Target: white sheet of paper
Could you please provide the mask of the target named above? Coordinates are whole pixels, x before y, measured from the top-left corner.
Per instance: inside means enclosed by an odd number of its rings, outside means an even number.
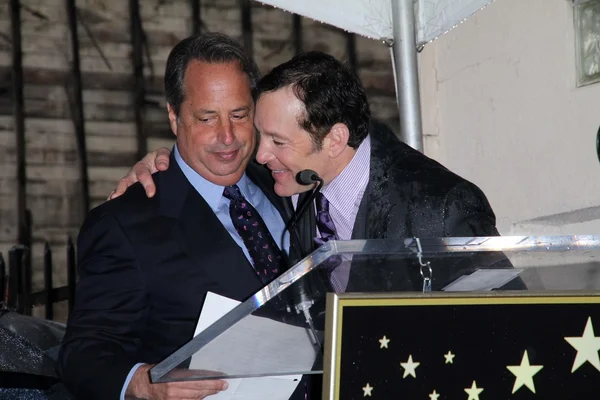
[[[445,291],[489,291],[503,286],[519,275],[524,269],[512,268],[510,269],[480,269],[469,275],[462,276],[442,289]]]
[[[266,399],[277,400],[287,400],[291,395],[299,383],[302,375],[290,375],[288,376],[226,379],[229,384],[229,388],[225,391],[209,397],[210,399],[221,400],[262,400]],[[200,315],[194,335],[195,336],[211,325],[239,304],[238,301],[210,292],[208,292]],[[189,369],[202,369],[198,366],[198,362],[193,355]]]

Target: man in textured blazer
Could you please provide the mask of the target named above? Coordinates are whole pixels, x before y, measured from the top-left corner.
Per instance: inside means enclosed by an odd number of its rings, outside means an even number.
[[[275,193],[287,198],[285,205],[290,215],[296,204],[303,204],[313,187],[298,182],[295,176],[304,169],[314,170],[324,181],[324,188],[316,197],[315,205],[301,219],[298,228],[305,252],[311,251],[327,240],[425,238],[498,235],[494,214],[485,196],[479,188],[397,139],[387,127],[372,120],[364,89],[357,76],[348,68],[333,57],[321,52],[311,52],[299,55],[276,67],[260,80],[257,87],[255,125],[261,136],[256,159],[272,171]],[[417,262],[398,263],[398,257],[374,257],[365,264],[356,256],[352,262],[328,263],[331,287],[337,291],[421,290],[424,285]],[[439,290],[460,276],[499,258],[495,255],[474,261],[470,257],[431,263],[434,268],[432,290]],[[511,266],[505,261],[494,266]]]
[[[425,156],[399,140],[384,124],[371,120],[369,131],[371,150],[369,156],[368,182],[356,209],[356,215],[350,236],[343,239],[386,239],[494,236],[500,235],[495,226],[495,216],[483,192],[476,186],[453,173],[437,162]],[[424,285],[417,260],[393,256],[385,257],[379,256],[355,258],[349,271],[348,282],[344,291],[420,291]],[[440,290],[461,276],[470,273],[477,267],[512,267],[500,253],[487,253],[483,258],[481,254],[466,254],[462,257],[444,258],[428,258],[433,268],[432,290]],[[314,238],[319,236],[317,229],[318,223],[315,209],[311,208],[297,225],[305,251],[315,250],[319,245]],[[304,192],[297,201],[301,204],[309,195]],[[288,213],[292,201],[287,201],[284,205]],[[504,289],[517,289],[522,287],[510,285]],[[344,204],[344,199],[336,199]]]
[[[281,199],[272,193],[272,181],[266,169],[250,161],[255,151],[256,137],[253,125],[254,103],[252,95],[258,76],[256,65],[237,42],[223,35],[213,33],[184,39],[173,49],[167,61],[165,87],[171,128],[177,137],[177,143],[170,159],[171,168],[154,176],[159,195],[148,199],[141,185],[133,186],[120,198],[103,204],[90,212],[80,232],[78,244],[79,281],[77,287],[75,307],[70,316],[59,358],[59,372],[63,382],[77,399],[200,399],[226,388],[224,380],[150,384],[148,372],[152,365],[158,363],[192,338],[205,295],[209,291],[241,301],[247,299],[287,267]]]
[[[499,235],[495,225],[495,216],[485,196],[479,188],[399,140],[386,126],[371,119],[369,107],[362,84],[351,70],[331,56],[320,52],[310,52],[297,56],[275,68],[257,84],[255,125],[261,136],[256,160],[271,169],[275,192],[283,197],[286,216],[292,217],[296,209],[306,201],[313,187],[298,183],[296,174],[305,169],[315,170],[324,181],[324,187],[315,202],[299,220],[297,228],[301,241],[299,253],[291,249],[290,256],[292,263],[315,249],[324,241],[332,239],[398,239],[412,237],[425,238]],[[392,259],[375,257],[367,263],[369,268],[349,268],[349,263],[342,263],[333,269],[330,278],[334,290],[341,291],[422,290],[422,280],[418,263],[404,262],[402,267]],[[433,262],[433,289],[438,290],[462,275],[503,258],[494,253],[484,259],[472,257]],[[165,156],[169,152],[163,149],[150,155],[136,166],[117,188],[117,194],[121,193],[126,184],[140,179],[151,195],[154,191],[150,173],[166,166]],[[509,266],[505,259],[495,266]],[[353,266],[364,265],[355,257]]]

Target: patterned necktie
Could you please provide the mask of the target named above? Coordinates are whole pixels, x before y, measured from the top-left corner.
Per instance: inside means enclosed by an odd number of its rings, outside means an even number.
[[[329,240],[339,240],[334,222],[329,212],[329,202],[323,194],[319,192],[316,196],[316,209],[317,213],[316,218],[316,223],[321,237],[315,237],[315,242],[318,248],[319,247]],[[327,269],[330,282],[333,289],[337,292],[343,292],[344,288],[340,282],[338,282],[332,274],[335,268],[339,266],[342,260],[341,255],[336,255],[328,258],[322,265]]]
[[[283,271],[285,261],[283,255],[271,235],[265,223],[256,210],[242,195],[238,186],[234,185],[225,187],[223,196],[230,200],[229,211],[234,226],[242,239],[247,250],[251,258],[254,269],[264,283],[268,283]]]

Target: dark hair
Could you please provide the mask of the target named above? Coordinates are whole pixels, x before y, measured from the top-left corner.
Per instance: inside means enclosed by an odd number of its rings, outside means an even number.
[[[251,90],[254,91],[260,75],[258,68],[255,62],[237,41],[226,35],[219,33],[206,33],[189,37],[179,42],[170,52],[166,65],[164,80],[166,99],[178,116],[180,106],[185,97],[185,87],[184,83],[186,70],[190,61],[195,60],[212,64],[217,63],[239,62],[241,70],[248,75]]]
[[[364,88],[359,79],[350,68],[330,55],[320,52],[313,51],[297,55],[287,62],[276,67],[259,81],[256,90],[256,99],[266,92],[271,92],[286,87],[291,86],[296,97],[303,102],[306,110],[305,115],[301,116],[298,122],[301,128],[309,132],[316,150],[321,150],[323,139],[336,123],[343,123],[348,127],[350,134],[348,145],[354,148],[359,146],[367,135],[370,116],[370,111]]]

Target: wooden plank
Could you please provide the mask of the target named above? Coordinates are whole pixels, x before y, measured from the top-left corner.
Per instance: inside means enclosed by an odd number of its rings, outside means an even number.
[[[0,221],[3,221],[0,225],[0,242],[4,242],[16,244],[18,236],[17,221],[16,213],[17,207],[17,202],[15,196],[12,195],[8,197],[4,196],[0,196]],[[7,252],[3,254],[7,257]],[[5,262],[7,259],[5,256]]]
[[[77,180],[79,176],[76,166],[74,164],[70,166],[62,165],[29,165],[27,171],[27,176],[28,180],[42,180],[55,179],[59,177],[65,180]],[[16,168],[13,164],[3,165],[0,171],[0,178],[13,178],[16,174]]]
[[[261,7],[258,3],[253,1],[252,4],[252,17],[254,33],[258,39],[264,38],[288,40],[291,39],[292,25],[292,18],[293,14],[274,7]]]
[[[58,177],[53,179],[37,180],[27,180],[27,195],[32,197],[41,196],[52,194],[59,196],[78,196],[80,191],[80,187],[77,180],[65,180]],[[118,182],[118,179],[103,179],[90,181],[90,197],[98,199],[106,199]],[[9,211],[14,208],[12,201],[16,187],[16,183],[14,179],[4,178],[0,180],[0,195],[6,196],[4,204],[1,208]],[[135,163],[131,163],[118,167],[116,175],[120,177],[125,175],[130,168]],[[2,220],[2,224],[7,222]],[[153,150],[158,147],[150,148]]]
[[[373,117],[383,120],[390,121],[394,120],[398,121],[398,110],[397,105],[395,99],[388,96],[372,95],[369,100]]]
[[[44,166],[71,167],[75,168],[79,163],[77,153],[75,149],[68,150],[60,149],[34,149],[28,150],[26,160],[28,167],[39,166]],[[137,154],[134,148],[129,150],[97,151],[88,151],[88,166],[95,167],[126,166],[132,166],[137,160]],[[5,162],[11,164],[0,164],[9,174],[14,170],[12,166],[16,160],[11,154],[15,150],[8,148],[0,148],[0,157],[4,157]],[[51,175],[47,175],[46,178]]]
[[[25,124],[27,133],[32,135],[32,141],[34,136],[38,134],[59,133],[74,133],[72,122],[67,119],[31,118],[27,118]],[[89,136],[135,136],[135,129],[132,123],[95,121],[85,125]],[[0,132],[3,132],[6,138],[11,138],[6,132],[10,132],[14,129],[12,116],[6,115],[0,115]]]
[[[368,68],[359,68],[358,71],[359,78],[370,96],[379,95],[393,97],[395,96],[395,85],[394,78],[390,71],[392,67],[390,63],[389,70],[376,70]]]
[[[274,40],[261,39],[263,40],[254,40],[254,46],[255,60],[261,72],[264,74],[268,73],[271,69],[293,57],[295,50],[292,43],[286,40],[272,39]]]
[[[304,50],[309,51],[313,50],[326,52],[341,60],[345,57],[345,53],[346,38],[342,31],[340,31],[328,25],[304,18],[302,21],[303,25],[303,36]]]
[[[356,38],[356,49],[358,56],[358,66],[364,66],[369,65],[373,62],[380,62],[390,66],[390,73],[392,73],[391,66],[390,50],[382,41],[378,41],[357,35]]]
[[[84,113],[86,122],[119,122],[128,123],[132,120],[133,114],[131,105],[125,106],[107,103],[103,104],[90,104],[84,104]],[[39,99],[25,99],[25,114],[27,118],[62,119],[69,119],[71,114],[69,104],[65,101],[63,102]],[[149,107],[145,114],[147,123],[156,123],[167,124],[168,120],[168,115],[165,108]],[[9,115],[11,110],[11,105],[9,101],[0,101],[0,114]]]
[[[131,74],[119,74],[106,70],[107,71],[91,72],[82,71],[82,76],[84,88],[89,89],[112,90],[123,91],[127,90],[132,84]],[[66,80],[67,74],[66,70],[49,69],[38,66],[24,68],[24,79],[27,87],[29,84],[40,85],[63,85]],[[154,77],[146,76],[146,85],[149,91],[153,93],[163,93],[163,75],[156,74]],[[11,82],[10,73],[10,65],[0,66],[0,87],[4,87],[9,91]]]

